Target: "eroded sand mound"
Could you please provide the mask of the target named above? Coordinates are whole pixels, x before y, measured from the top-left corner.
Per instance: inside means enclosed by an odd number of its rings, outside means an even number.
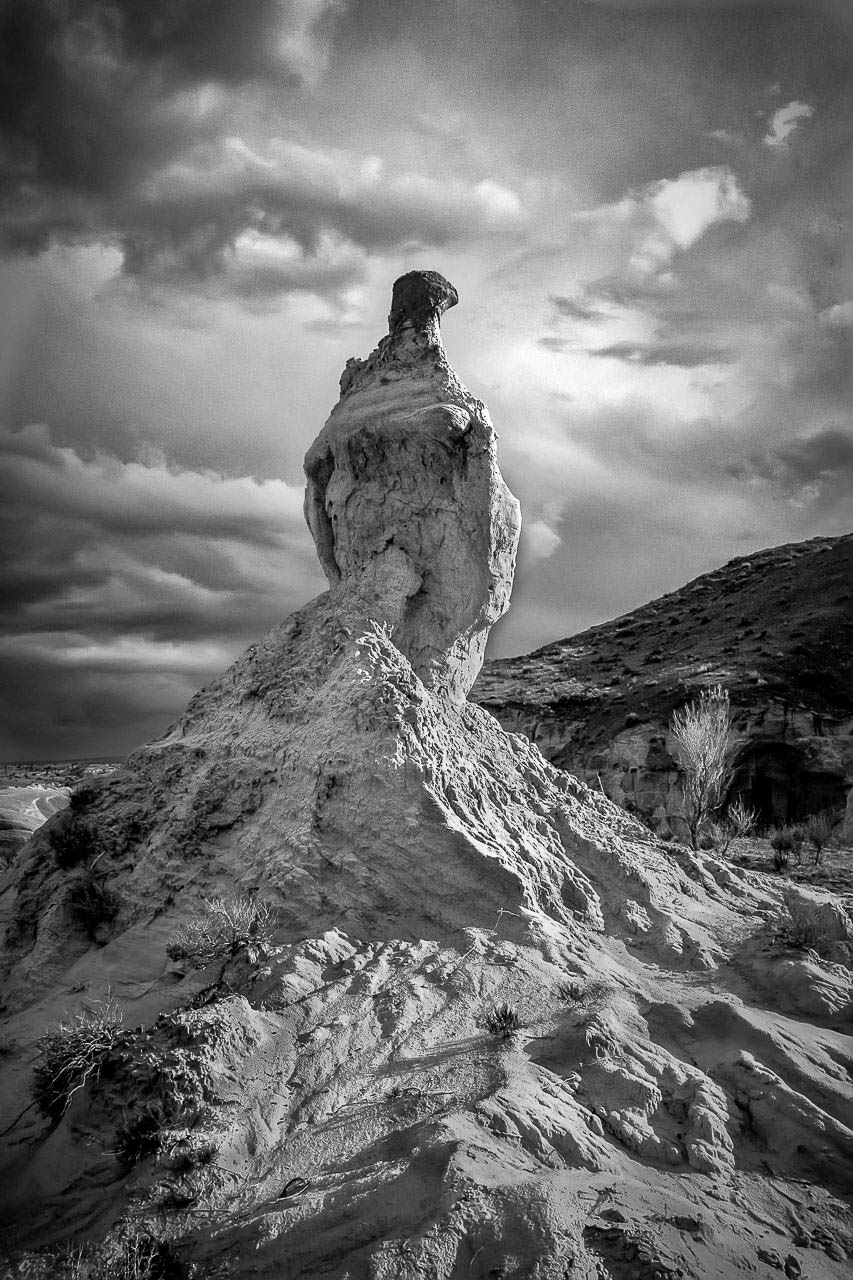
[[[71,1237],[99,1239],[122,1221],[175,1241],[179,1253],[229,1276],[355,1280],[609,1277],[846,1276],[852,1251],[853,1115],[850,951],[843,905],[827,894],[786,907],[776,881],[659,842],[606,798],[548,764],[536,748],[458,696],[475,676],[485,627],[506,602],[517,521],[493,461],[493,435],[482,405],[458,395],[474,426],[451,416],[446,442],[429,456],[445,460],[447,486],[463,506],[470,475],[499,516],[468,524],[491,564],[475,609],[423,562],[425,540],[347,539],[348,569],[326,594],[287,620],[193,701],[175,728],[36,834],[4,889],[8,1009],[2,1097],[4,1216],[9,1241],[28,1248]],[[67,1106],[29,1107],[37,1036],[63,1015],[111,994],[125,1020]],[[248,903],[250,921],[207,966],[195,967],[184,926],[205,918],[204,902],[218,895]],[[399,358],[411,379],[422,354],[444,395],[435,308],[423,324],[402,322]],[[346,520],[346,484],[357,494],[360,446],[343,447],[342,473],[322,472]],[[345,380],[339,418],[359,377],[394,377],[395,343]],[[80,910],[80,883],[109,907],[100,920]],[[417,431],[396,398],[383,428]]]

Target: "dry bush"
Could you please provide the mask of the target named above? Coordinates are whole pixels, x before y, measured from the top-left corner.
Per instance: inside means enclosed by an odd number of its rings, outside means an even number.
[[[826,811],[811,815],[806,822],[804,828],[806,836],[815,849],[814,862],[816,866],[821,862],[823,850],[832,839],[836,822],[834,815]]]
[[[151,1104],[130,1115],[126,1113],[123,1122],[118,1126],[113,1151],[123,1170],[128,1171],[143,1160],[160,1152],[162,1144],[162,1132],[167,1122],[162,1107],[157,1104]]]
[[[24,1253],[0,1266],[0,1280],[187,1280],[204,1274],[197,1265],[184,1263],[170,1242],[124,1227],[100,1243],[69,1243],[34,1252]]]
[[[94,942],[97,938],[99,926],[113,922],[118,914],[122,902],[115,892],[106,887],[105,881],[90,868],[86,868],[75,877],[69,886],[65,899],[70,914],[75,923],[84,929],[89,940]]]
[[[100,843],[97,829],[92,823],[75,820],[62,823],[51,829],[50,841],[57,866],[63,869],[70,869],[90,860],[100,851]]]
[[[196,968],[202,968],[215,961],[224,961],[245,950],[252,963],[271,948],[274,922],[273,909],[269,903],[248,897],[220,897],[202,901],[203,913],[180,926],[168,941],[166,952],[172,960],[187,960]]]
[[[773,859],[774,869],[779,872],[787,869],[792,853],[799,864],[801,858],[801,852],[804,836],[801,828],[795,825],[787,825],[780,828],[771,828],[768,834]]]
[[[731,744],[729,694],[720,685],[701,692],[699,698],[673,714],[670,724],[681,766],[682,809],[693,850],[698,849],[702,827],[710,818],[718,804],[727,779],[726,760]]]
[[[712,831],[718,852],[724,857],[733,842],[750,834],[755,830],[758,819],[757,813],[743,801],[742,797],[738,797],[733,803],[729,805],[721,822],[712,825]]]
[[[76,1014],[69,1022],[61,1022],[58,1027],[44,1034],[36,1043],[38,1059],[35,1065],[32,1087],[33,1100],[44,1115],[55,1121],[61,1118],[75,1093],[98,1076],[105,1057],[116,1045],[122,1033],[122,1014],[115,1001],[110,999],[98,1003],[93,1009]]]

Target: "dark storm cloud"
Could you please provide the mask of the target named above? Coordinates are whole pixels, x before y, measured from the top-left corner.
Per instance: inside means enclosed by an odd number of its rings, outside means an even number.
[[[645,345],[626,342],[620,342],[604,348],[587,349],[587,355],[605,358],[613,358],[644,366],[676,366],[686,368],[694,368],[706,365],[730,363],[734,358],[731,352],[715,346],[705,346],[685,344],[657,344]]]
[[[853,483],[853,423],[847,430],[837,427],[828,427],[811,435],[801,437],[771,449],[763,454],[753,454],[742,463],[731,467],[730,472],[737,478],[757,477],[778,485],[791,494],[806,489],[823,489],[831,487],[849,493]]]
[[[4,689],[4,720],[0,750],[19,757],[53,754],[122,753],[163,728],[198,686],[213,677],[251,640],[323,587],[301,511],[301,491],[281,483],[171,467],[161,458],[127,462],[101,452],[87,458],[52,443],[45,427],[0,435],[0,671]]]
[[[323,67],[336,22],[347,7],[341,0],[253,0],[239,5],[221,0],[140,4],[77,0],[61,6],[36,0],[11,0],[0,19],[0,126],[5,164],[0,236],[8,251],[40,252],[53,242],[78,243],[99,241],[120,246],[126,276],[164,285],[221,287],[243,297],[308,291],[332,297],[363,278],[365,252],[417,245],[438,246],[487,234],[519,213],[514,196],[493,182],[443,184],[401,171],[382,175],[359,155],[283,142],[270,154],[256,155],[233,134],[243,120],[272,106],[280,114]]]
[[[6,647],[22,636],[23,651],[39,652],[43,664],[67,668],[69,652],[116,637],[135,636],[139,642],[138,658],[146,665],[146,644],[197,642],[231,651],[321,586],[301,510],[301,492],[282,483],[171,468],[161,461],[127,463],[101,453],[87,461],[70,449],[53,446],[43,428],[0,437],[0,600]],[[119,665],[134,670],[134,652],[122,651],[115,656]],[[102,668],[110,663],[103,654],[92,664]]]

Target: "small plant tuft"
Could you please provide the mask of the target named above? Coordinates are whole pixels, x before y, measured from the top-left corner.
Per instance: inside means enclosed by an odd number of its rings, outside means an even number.
[[[733,842],[749,835],[755,830],[758,818],[756,811],[746,804],[742,797],[738,797],[727,809],[722,821],[712,824],[712,834],[719,853],[725,856]]]
[[[38,1059],[35,1065],[32,1087],[32,1097],[41,1112],[55,1122],[61,1118],[75,1093],[98,1076],[104,1059],[117,1043],[122,1032],[122,1014],[113,999],[97,1003],[93,1009],[78,1014],[41,1037],[36,1043]]]
[[[161,1150],[163,1129],[167,1121],[160,1105],[153,1104],[130,1116],[125,1113],[125,1120],[117,1128],[114,1149],[114,1154],[124,1170],[128,1171],[145,1159],[158,1154]]]
[[[772,851],[774,869],[778,872],[782,872],[788,868],[791,856],[795,856],[799,864],[801,857],[801,851],[804,837],[801,828],[794,826],[784,826],[780,828],[772,828],[769,834],[769,840]]]
[[[485,1028],[490,1034],[504,1039],[509,1039],[522,1029],[522,1023],[516,1008],[506,1003],[494,1006],[485,1018]]]
[[[220,1149],[214,1142],[205,1142],[192,1147],[182,1140],[169,1152],[168,1167],[171,1172],[185,1175],[197,1169],[209,1166],[216,1161]]]
[[[166,946],[167,955],[174,961],[188,960],[194,968],[202,968],[215,961],[224,961],[245,950],[252,964],[271,948],[274,922],[272,905],[247,897],[219,897],[203,901],[203,914],[178,927]]]
[[[824,850],[833,837],[835,822],[833,815],[826,811],[811,815],[805,825],[805,835],[815,849],[814,865],[820,864]]]
[[[96,828],[92,823],[76,820],[58,825],[51,830],[50,841],[56,863],[61,869],[71,869],[93,858],[99,851],[99,838]]]
[[[84,929],[89,940],[96,941],[99,927],[113,922],[118,914],[120,908],[121,900],[115,892],[106,887],[105,881],[90,868],[86,868],[79,873],[70,885],[66,897],[66,902],[73,921]]]

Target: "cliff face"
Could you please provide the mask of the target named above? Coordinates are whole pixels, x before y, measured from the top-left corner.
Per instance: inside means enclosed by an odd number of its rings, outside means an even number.
[[[177,724],[37,832],[0,888],[7,1011],[0,1097],[2,1216],[7,1240],[19,1248],[143,1231],[214,1276],[363,1280],[693,1276],[740,1274],[773,1257],[792,1274],[841,1278],[853,1243],[853,1219],[843,1198],[853,1176],[852,921],[833,895],[800,896],[796,918],[819,950],[799,951],[776,924],[793,916],[777,884],[705,856],[674,855],[616,804],[550,764],[527,738],[504,731],[482,707],[464,701],[490,621],[508,601],[518,510],[500,480],[486,411],[452,379],[439,346],[438,315],[453,290],[429,272],[395,290],[389,336],[365,362],[347,366],[340,403],[307,457],[307,513],[331,590],[285,621],[193,700]],[[85,1075],[53,1078],[45,1107],[44,1029],[109,997],[124,1017]],[[210,921],[240,908],[244,919],[211,954]]]
[[[738,559],[627,615],[522,657],[488,663],[471,695],[509,730],[525,733],[554,764],[603,789],[611,798],[650,821],[663,834],[682,832],[676,754],[668,726],[673,710],[691,700],[701,688],[722,683],[731,693],[734,732],[732,798],[739,793],[758,811],[762,824],[783,823],[824,809],[843,810],[853,777],[853,535],[782,546]]]

